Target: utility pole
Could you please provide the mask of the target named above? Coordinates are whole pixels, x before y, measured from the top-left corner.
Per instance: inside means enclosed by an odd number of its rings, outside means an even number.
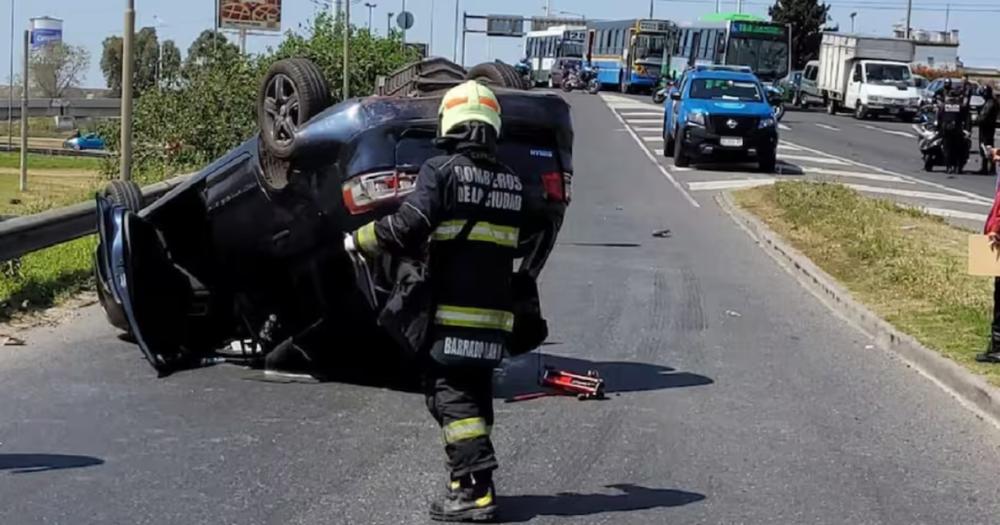
[[[912,4],[912,0],[908,0],[907,5],[906,25],[905,32],[905,37],[908,41],[911,36],[911,26]]]
[[[742,13],[743,7],[743,0],[737,0],[737,11],[738,13]]]
[[[238,32],[238,40],[240,52],[241,56],[246,54],[246,49],[247,29],[241,27]]]
[[[851,22],[851,34],[855,33],[855,19],[858,13],[857,12],[853,12],[849,15]]]
[[[720,8],[721,8],[720,4],[720,0],[716,0],[715,5],[715,11],[716,13],[720,13]]]
[[[946,6],[946,14],[944,31],[948,33],[950,18],[950,4],[949,2]]]
[[[427,44],[427,56],[434,56],[432,51],[433,47],[434,28],[435,6],[435,1],[431,0],[430,5],[429,32],[429,36]]]
[[[551,0],[546,0],[545,13],[546,18],[551,16]]]
[[[368,17],[368,28],[370,34],[373,30],[372,26],[372,22],[373,10],[378,5],[374,3],[366,2],[363,4],[368,8],[369,12]]]
[[[391,12],[390,11],[387,15],[387,39],[391,33],[391,26],[392,18],[395,13]]]
[[[23,39],[23,49],[22,94],[20,118],[21,145],[20,150],[20,167],[19,190],[23,192],[27,190],[27,162],[28,140],[28,101],[29,63],[29,49],[30,31],[25,29]]]
[[[8,103],[8,147],[12,150],[13,142],[13,120],[12,116],[14,100],[14,81],[13,77],[14,71],[15,26],[15,0],[10,0],[11,4],[10,29],[9,77],[8,88],[9,92]]]
[[[346,0],[344,4],[344,18],[345,16],[343,43],[343,99],[346,100],[349,98],[349,83],[350,79],[349,60],[350,19],[350,8],[351,0]]]
[[[454,28],[453,58],[453,62],[458,62],[458,52],[459,30],[460,0],[455,0]]]
[[[649,11],[649,18],[652,19],[654,18],[654,1],[656,0],[650,0]]]
[[[133,79],[135,6],[134,0],[127,0],[127,8],[125,13],[123,41],[121,114],[121,157],[120,161],[121,179],[126,181],[131,180],[132,145],[133,109]]]
[[[405,24],[402,28],[402,43],[404,50],[406,43],[406,33],[407,29],[406,29]],[[406,0],[402,0],[401,13],[402,16],[405,16],[406,10]]]

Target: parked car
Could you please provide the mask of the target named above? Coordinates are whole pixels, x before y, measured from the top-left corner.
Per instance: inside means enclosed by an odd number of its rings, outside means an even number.
[[[946,80],[951,80],[953,86],[957,87],[963,85],[963,79],[959,78],[937,78],[929,83],[921,92],[921,100],[922,104],[929,104],[934,102],[934,95],[943,88]],[[977,93],[970,98],[969,105],[974,115],[985,102],[984,98]],[[974,90],[978,91],[980,84],[974,81],[970,81]]]
[[[793,105],[801,109],[808,108],[815,105],[820,105],[825,106],[827,102],[818,87],[817,81],[819,70],[819,60],[810,60],[804,67],[799,89],[793,102]]]
[[[685,73],[679,86],[671,91],[665,106],[663,135],[665,155],[674,157],[675,166],[684,167],[695,161],[756,160],[761,171],[770,172],[775,169],[778,138],[777,123],[772,106],[781,100],[767,100],[767,91],[756,76],[748,72],[723,68],[699,66]]]
[[[397,349],[376,325],[375,312],[342,245],[343,234],[394,210],[416,185],[419,167],[429,158],[442,153],[435,144],[438,110],[443,90],[460,81],[466,70],[437,57],[433,66],[400,71],[384,84],[408,95],[374,96],[347,100],[329,108],[329,90],[318,68],[309,60],[291,59],[274,63],[261,85],[258,106],[259,132],[147,207],[137,186],[116,180],[97,198],[99,243],[95,263],[100,301],[112,324],[129,333],[151,365],[162,374],[228,357],[218,349],[234,344],[248,350],[244,358],[257,363],[278,347],[300,349],[312,363],[337,363],[357,353],[374,354],[377,348]],[[573,135],[568,104],[557,94],[525,91],[500,85],[494,88],[503,109],[504,129],[498,157],[521,176],[527,220],[519,230],[520,271],[537,276],[550,254],[569,202]],[[395,259],[387,255],[375,262],[382,294],[390,289]],[[489,64],[468,70],[472,74],[500,66]],[[507,75],[513,87],[521,86],[517,75]]]
[[[791,71],[789,74],[775,82],[775,86],[781,90],[783,99],[784,102],[789,104],[793,103],[801,87],[803,71],[801,70],[797,70],[795,71]]]
[[[87,133],[89,134],[80,135],[69,138],[63,144],[63,148],[72,149],[79,151],[86,150],[102,150],[106,149],[106,145],[103,139],[99,137],[96,133]]]

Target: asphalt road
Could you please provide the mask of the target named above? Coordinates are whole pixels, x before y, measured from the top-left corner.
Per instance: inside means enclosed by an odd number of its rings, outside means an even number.
[[[760,250],[703,192],[690,201],[647,156],[601,97],[571,94],[576,132],[574,197],[560,241],[542,280],[543,304],[553,332],[544,351],[509,362],[497,376],[498,397],[530,390],[538,361],[575,370],[597,369],[607,380],[611,399],[599,403],[553,397],[497,406],[496,442],[502,466],[498,479],[504,521],[516,523],[995,524],[1000,507],[998,430],[962,408],[954,399],[830,313]],[[90,307],[64,325],[26,333],[27,347],[0,348],[0,524],[425,524],[426,503],[444,485],[439,433],[416,394],[348,383],[310,385],[263,382],[256,372],[230,367],[205,368],[157,380],[133,346],[118,340],[98,309]],[[651,234],[669,228],[666,238]]]

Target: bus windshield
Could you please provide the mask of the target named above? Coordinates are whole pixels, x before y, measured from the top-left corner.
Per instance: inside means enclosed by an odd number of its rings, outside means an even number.
[[[755,82],[717,79],[694,79],[692,83],[689,96],[695,99],[745,101],[761,102],[761,95]]]
[[[576,41],[563,41],[560,45],[559,57],[583,57],[583,43]]]
[[[666,40],[666,36],[661,34],[640,34],[636,36],[635,52],[636,56],[635,58],[639,60],[654,57],[658,58],[663,56]]]
[[[726,55],[726,63],[730,65],[742,65],[749,66],[762,81],[772,81],[788,75],[789,53],[787,41],[742,37],[734,37],[730,40]]]

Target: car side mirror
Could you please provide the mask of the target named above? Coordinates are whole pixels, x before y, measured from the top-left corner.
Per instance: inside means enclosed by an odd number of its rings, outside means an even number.
[[[675,90],[670,93],[670,99],[674,101],[678,101],[681,100],[681,95],[679,91]]]

